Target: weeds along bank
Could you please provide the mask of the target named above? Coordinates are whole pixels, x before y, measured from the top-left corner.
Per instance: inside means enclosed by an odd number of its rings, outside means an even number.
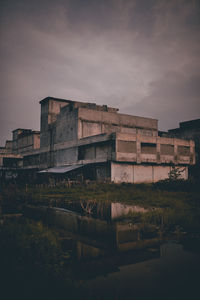
[[[134,204],[139,204],[148,207],[148,206],[163,207],[178,207],[186,205],[199,205],[199,201],[200,185],[189,181],[179,180],[175,181],[165,180],[167,181],[162,181],[152,184],[114,184],[100,183],[80,184],[68,187],[58,187],[44,186],[40,187],[36,186],[21,186],[13,184],[7,185],[1,188],[0,195],[0,202],[2,207],[8,205],[14,209],[20,209],[24,204],[45,205],[58,206],[63,204],[68,201],[92,200],[97,202],[102,201],[109,201]]]
[[[153,205],[160,206],[170,205],[170,201],[178,201],[182,199],[182,203],[186,201],[186,199],[193,201],[199,199],[200,185],[189,181],[179,180],[175,181],[165,180],[152,184],[128,184],[124,183],[120,184],[94,183],[86,184],[88,183],[79,184],[68,187],[64,186],[57,187],[47,186],[23,186],[12,184],[2,187],[0,192],[1,202],[4,204],[10,201],[14,204],[32,203],[35,204],[52,204],[54,200],[59,204],[65,201],[93,200],[96,201],[115,201],[127,203],[133,203],[149,206]]]
[[[176,180],[173,181],[167,180],[152,184],[111,184],[101,183],[81,184],[69,187],[35,187],[27,186],[23,187],[12,185],[3,188],[1,195],[1,207],[2,213],[7,213],[22,212],[24,205],[43,205],[53,207],[61,207],[66,208],[68,204],[80,203],[82,206],[87,204],[98,205],[108,204],[111,202],[116,202],[140,206],[144,208],[157,208],[145,213],[136,213],[130,212],[129,216],[135,222],[149,222],[155,224],[159,224],[163,222],[167,224],[179,225],[188,230],[196,231],[199,227],[200,213],[200,189],[199,185],[188,181]]]

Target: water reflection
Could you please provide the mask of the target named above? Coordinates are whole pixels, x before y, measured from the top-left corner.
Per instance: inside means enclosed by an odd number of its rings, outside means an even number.
[[[122,217],[125,217],[132,213],[144,213],[154,209],[153,208],[149,209],[140,206],[134,205],[125,204],[117,202],[107,201],[98,202],[93,200],[89,200],[85,201],[81,201],[70,201],[72,202],[67,201],[63,206],[67,209],[77,212],[81,213],[83,215],[89,215],[95,218],[107,220],[114,220],[118,219]]]
[[[161,245],[160,249],[161,257],[146,259],[145,261],[132,264],[127,264],[119,267],[119,271],[110,273],[106,276],[100,276],[84,283],[90,292],[91,299],[170,299],[198,299],[199,291],[198,285],[199,279],[200,256],[190,253],[184,251],[182,245],[175,242],[168,241],[170,242]]]
[[[159,243],[159,237],[158,232],[155,226],[148,224],[133,223],[128,219],[123,219],[123,221],[98,219],[87,215],[82,215],[76,212],[60,208],[39,207],[27,206],[25,210],[25,216],[32,217],[42,220],[50,226],[53,226],[65,230],[66,239],[69,240],[69,236],[75,243],[71,243],[72,247],[76,247],[76,251],[78,259],[82,259],[90,257],[95,257],[105,255],[111,252],[121,252],[140,249],[147,247],[150,247]]]
[[[166,242],[166,237],[161,236],[157,227],[150,224],[133,223],[129,218],[118,219],[121,212],[124,216],[126,211],[131,207],[125,207],[117,203],[112,207],[112,202],[108,205],[86,205],[82,204],[79,209],[69,210],[62,208],[26,206],[25,215],[29,217],[33,217],[44,221],[49,225],[60,229],[60,234],[62,234],[63,248],[64,251],[70,251],[74,257],[73,273],[75,278],[81,280],[89,292],[89,299],[170,299],[197,299],[199,291],[198,287],[200,260],[200,256],[192,252],[184,251],[185,243],[175,240]],[[132,206],[133,210],[143,209]],[[100,211],[101,218],[96,218]],[[175,235],[175,237],[180,237],[180,235]],[[90,213],[83,212],[85,210]]]

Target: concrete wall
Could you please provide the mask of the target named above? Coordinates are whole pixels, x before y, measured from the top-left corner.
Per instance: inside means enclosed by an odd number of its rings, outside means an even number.
[[[18,129],[14,131],[13,132],[12,151],[14,153],[23,154],[31,151],[34,149],[39,149],[40,147],[40,132],[36,131],[33,131],[29,129]]]
[[[196,163],[198,167],[200,160],[200,119],[195,119],[197,120],[193,120],[179,123],[180,127],[175,129],[174,129],[167,131],[169,132],[161,133],[161,137],[163,133],[165,135],[163,136],[173,137],[183,139],[191,139],[195,141],[195,145]]]
[[[40,147],[40,134],[34,134],[34,144],[33,148],[35,149],[39,149]]]
[[[96,168],[96,179],[99,181],[110,180],[111,176],[111,171],[110,164],[103,164],[105,165],[101,164],[103,165],[97,165]]]
[[[34,135],[27,135],[25,136],[19,137],[18,140],[18,153],[22,153],[30,151],[33,149],[34,149]]]
[[[82,133],[81,137],[85,137],[97,135],[102,133],[102,128],[101,123],[90,122],[82,121],[81,123],[82,129]]]
[[[111,140],[106,142],[101,142],[88,145],[79,146],[78,149],[79,152],[78,157],[79,160],[102,160],[102,159],[106,161],[111,159],[111,157],[113,149],[112,141]]]
[[[68,107],[64,107],[61,111],[61,112],[57,117],[57,119],[55,129],[55,137],[54,144],[70,141],[77,140],[78,123],[77,114],[78,113],[77,110],[69,111]]]
[[[85,108],[79,108],[78,116],[79,120],[78,124],[78,139],[93,135],[104,133],[118,132],[129,133],[135,134],[137,129],[140,134],[152,136],[157,136],[157,120],[153,119],[134,116],[109,112],[103,111],[98,111]]]
[[[133,183],[134,181],[134,172],[133,168],[134,166],[130,164],[126,164],[111,162],[111,181],[116,183],[125,182]]]
[[[60,113],[61,108],[69,104],[66,102],[60,101],[56,101],[52,99],[48,99],[46,100],[41,102],[41,138],[40,136],[41,144],[41,148],[49,146],[51,141],[51,130],[50,132],[51,127],[50,125],[54,123],[57,119],[57,117]]]
[[[151,182],[155,182],[161,180],[170,178],[169,177],[169,173],[172,167],[170,166],[157,166],[151,165],[153,166],[143,165],[133,165],[124,163],[120,163],[112,162],[111,165],[111,181],[118,183],[125,182],[134,183]],[[188,167],[182,166],[180,166],[179,169],[184,171],[181,174],[181,178],[186,179],[188,178]]]
[[[62,166],[68,164],[70,164],[69,165],[78,161],[78,147],[72,147],[74,148],[63,149],[55,151],[54,152],[54,166]]]
[[[138,164],[146,163],[153,164],[151,163],[162,164],[191,164],[195,164],[195,146],[194,141],[190,140],[184,140],[171,138],[155,137],[150,137],[137,134],[136,135],[128,134],[116,133],[116,160],[123,162],[135,162]]]

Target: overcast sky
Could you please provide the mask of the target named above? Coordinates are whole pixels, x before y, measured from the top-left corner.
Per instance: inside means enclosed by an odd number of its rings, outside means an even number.
[[[179,122],[200,117],[200,0],[43,0],[0,0],[1,41],[0,45],[1,75],[0,85],[1,90],[0,113],[0,145],[3,146],[6,139],[11,139],[11,131],[17,128],[28,128],[38,130],[40,126],[40,106],[37,102],[47,96],[83,101],[89,101],[120,108],[120,112],[159,119],[159,129],[164,130],[177,127]]]

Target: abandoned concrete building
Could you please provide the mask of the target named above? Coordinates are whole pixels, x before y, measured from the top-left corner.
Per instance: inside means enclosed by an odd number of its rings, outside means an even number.
[[[65,174],[67,178],[71,174],[87,179],[117,182],[115,183],[126,182],[136,183],[145,182],[155,182],[159,180],[168,178],[170,170],[174,165],[181,169],[181,174],[182,178],[187,179],[188,175],[188,166],[195,164],[195,144],[193,140],[166,137],[158,135],[158,121],[154,119],[129,115],[118,113],[118,109],[92,103],[87,103],[48,97],[40,101],[41,107],[41,128],[40,132],[24,129],[17,129],[13,131],[13,140],[0,150],[0,160],[1,170],[5,170],[7,166],[4,162],[5,157],[9,158],[16,159],[15,168],[23,170],[33,170],[39,174]]]

